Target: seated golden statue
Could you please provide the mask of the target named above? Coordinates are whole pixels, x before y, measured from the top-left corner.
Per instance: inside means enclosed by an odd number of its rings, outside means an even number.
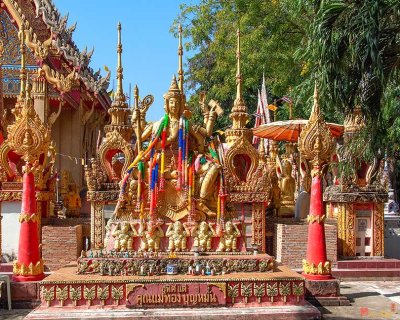
[[[216,235],[215,231],[212,226],[208,223],[204,221],[201,221],[199,225],[195,226],[195,227],[192,233],[194,238],[194,247],[198,247],[199,251],[210,251],[211,249],[211,243],[212,237],[215,237]]]
[[[158,252],[160,249],[160,242],[161,238],[165,235],[159,224],[155,223],[151,221],[146,222],[148,223],[140,222],[139,232],[138,232],[141,239],[140,251],[147,251]]]
[[[281,205],[281,190],[279,186],[277,174],[273,171],[272,171],[270,176],[271,178],[271,202],[269,206],[273,209],[273,215],[275,216],[279,216],[279,213]]]
[[[205,220],[206,217],[215,217],[216,213],[206,204],[212,203],[216,203],[218,191],[216,188],[216,181],[218,177],[219,172],[221,168],[217,163],[207,160],[204,155],[199,155],[198,158],[199,163],[199,167],[197,168],[196,175],[198,183],[195,185],[197,186],[196,193],[199,199],[196,203],[196,213],[200,215],[199,220]]]
[[[67,210],[66,215],[69,217],[78,217],[80,213],[81,203],[81,199],[78,192],[76,184],[70,184],[69,187],[68,193],[64,196],[64,206],[65,206]]]
[[[129,251],[133,250],[133,237],[137,236],[138,235],[136,230],[132,225],[127,222],[121,222],[123,223],[119,223],[113,232],[112,235],[114,239],[114,249],[117,251]]]
[[[184,223],[183,225],[180,221],[176,221],[175,223],[169,225],[169,226],[166,232],[166,237],[170,238],[169,239],[168,251],[186,251],[186,248],[187,238],[190,234],[190,232],[186,227]]]
[[[292,176],[292,165],[289,159],[283,159],[280,169],[282,171],[277,173],[280,175],[281,202],[280,215],[285,216],[293,216],[294,212],[295,198],[296,184],[295,180]]]
[[[225,224],[225,229],[220,239],[219,245],[216,252],[220,252],[224,251],[228,252],[233,251],[237,251],[237,238],[241,236],[241,233],[236,224],[232,223],[231,221],[227,221]]]
[[[166,130],[167,134],[165,146],[165,168],[162,177],[165,181],[165,193],[161,194],[163,198],[160,202],[161,206],[158,211],[163,213],[173,221],[181,219],[188,214],[188,201],[185,195],[186,190],[180,190],[177,179],[179,175],[177,164],[178,138],[180,120],[182,115],[186,113],[185,106],[185,97],[181,92],[174,77],[168,91],[164,96],[164,109],[168,117],[168,122]],[[217,104],[207,111],[207,117],[202,125],[192,125],[190,120],[188,124],[188,144],[189,152],[194,152],[194,155],[203,154],[205,149],[206,139],[211,135],[217,114]],[[211,194],[214,190],[215,181],[219,172],[219,168],[215,167],[211,173],[205,173],[206,168],[195,176],[199,199],[197,208],[202,214],[201,219],[203,220],[208,216],[215,216],[215,210],[210,209],[210,202],[216,202]],[[144,130],[140,137],[142,142],[149,141],[154,137],[163,121],[164,118],[156,122],[149,124]],[[161,151],[161,141],[155,146],[156,151]],[[211,169],[211,164],[204,164],[207,168]],[[167,197],[165,195],[174,193],[174,196]],[[203,172],[208,177],[203,179]]]

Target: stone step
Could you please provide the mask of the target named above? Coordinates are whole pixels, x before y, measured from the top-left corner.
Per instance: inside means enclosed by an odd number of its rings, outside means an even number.
[[[28,315],[25,319],[109,319],[126,319],[171,320],[179,319],[186,320],[219,320],[222,318],[240,320],[254,320],[269,319],[282,320],[321,319],[321,315],[317,308],[308,303],[301,305],[296,305],[245,308],[224,308],[220,307],[216,308],[197,308],[163,309],[129,309],[125,308],[115,309],[105,309],[76,310],[69,308],[38,308]]]
[[[341,270],[344,269],[394,269],[398,268],[400,271],[400,260],[398,259],[361,259],[359,260],[345,260],[337,261],[337,269]]]
[[[13,268],[13,263],[11,262],[9,263],[1,263],[0,266],[0,273],[9,273],[11,272],[12,274]]]
[[[341,280],[343,279],[350,280],[348,279],[357,280],[387,280],[385,279],[395,280],[400,279],[400,268],[360,268],[358,269],[353,268],[349,269],[332,269],[332,275],[336,278]]]

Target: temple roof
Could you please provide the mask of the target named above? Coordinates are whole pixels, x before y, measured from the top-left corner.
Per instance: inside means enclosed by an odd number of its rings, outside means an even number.
[[[17,35],[19,27],[23,21],[27,29],[29,38],[26,43],[31,50],[30,54],[27,57],[27,65],[33,67],[37,67],[44,63],[61,74],[65,75],[75,70],[79,78],[87,90],[87,91],[97,95],[103,108],[107,109],[111,102],[106,91],[108,87],[110,74],[102,78],[99,70],[95,72],[89,65],[93,50],[88,51],[86,48],[80,51],[72,39],[72,35],[77,23],[67,27],[68,15],[62,16],[55,6],[52,0],[2,0],[3,4],[0,14],[0,39],[6,42],[3,45],[8,47],[12,51],[11,55],[7,57],[7,61],[3,61],[4,65],[19,67],[19,54],[18,47],[14,50],[15,45],[7,45],[7,41],[18,39]],[[48,48],[49,54],[43,57],[37,48],[41,49],[46,43],[46,39]],[[15,28],[10,28],[13,24]]]

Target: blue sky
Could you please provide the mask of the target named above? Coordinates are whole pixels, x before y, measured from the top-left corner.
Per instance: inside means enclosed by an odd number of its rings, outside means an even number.
[[[149,110],[147,116],[147,120],[156,120],[163,116],[163,100],[162,95],[168,90],[172,76],[177,73],[178,60],[177,53],[178,40],[169,31],[173,21],[179,13],[179,6],[184,0],[116,0],[112,1],[98,0],[53,0],[56,6],[62,15],[69,13],[68,26],[77,21],[77,27],[73,35],[74,41],[81,50],[87,45],[90,50],[94,45],[95,49],[90,66],[95,70],[102,68],[102,73],[105,74],[103,67],[107,65],[112,72],[111,89],[115,78],[116,63],[117,25],[119,20],[122,25],[122,33],[123,53],[122,57],[124,72],[124,90],[128,96],[129,83],[138,85],[141,97],[150,94],[154,95],[155,101]],[[196,3],[196,0],[186,1],[186,3]]]

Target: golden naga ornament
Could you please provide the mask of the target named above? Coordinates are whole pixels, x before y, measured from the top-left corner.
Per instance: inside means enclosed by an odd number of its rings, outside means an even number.
[[[303,158],[311,160],[314,166],[318,166],[329,160],[334,148],[334,144],[332,135],[324,119],[319,106],[318,97],[317,85],[315,85],[314,96],[314,103],[309,121],[303,130],[300,135],[300,152]]]
[[[18,261],[14,261],[13,264],[13,274],[15,275],[28,276],[32,276],[42,274],[44,271],[44,264],[43,260],[40,259],[36,264],[30,263],[29,266],[28,266],[23,263],[19,263]]]
[[[330,275],[331,273],[331,261],[329,261],[329,260],[324,263],[320,262],[317,266],[313,263],[308,262],[307,260],[303,259],[303,270],[305,274],[320,275]]]

